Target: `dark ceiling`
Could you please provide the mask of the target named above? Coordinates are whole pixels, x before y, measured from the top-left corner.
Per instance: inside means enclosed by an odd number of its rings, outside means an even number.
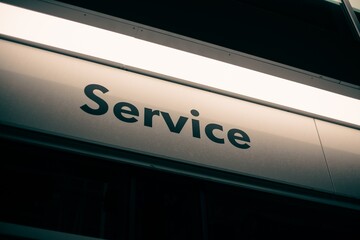
[[[359,85],[360,75],[360,42],[356,38],[353,30],[341,6],[324,0],[299,0],[295,1],[283,0],[237,0],[193,1],[185,0],[165,1],[127,0],[123,1],[107,0],[98,1],[78,0],[61,0],[60,2],[66,3],[139,23],[189,37],[257,56],[291,66],[357,85]]]

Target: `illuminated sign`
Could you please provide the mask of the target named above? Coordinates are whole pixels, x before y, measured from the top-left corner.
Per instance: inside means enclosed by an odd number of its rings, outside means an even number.
[[[123,22],[98,16],[94,13],[86,17],[80,11],[45,1],[35,1],[5,1],[11,4],[0,3],[0,124],[14,126],[114,148],[136,152],[166,159],[170,162],[182,162],[207,168],[276,181],[306,188],[360,198],[360,130],[359,91],[354,88],[333,91],[335,84],[326,87],[328,91],[292,81],[291,77],[300,73],[288,69],[276,67],[276,71],[288,70],[289,80],[229,63],[238,60],[226,52],[206,46],[229,57],[226,62],[144,40],[153,38],[156,32],[130,34],[136,31],[133,26]],[[95,27],[91,22],[87,24],[66,20],[70,14],[87,23],[92,17],[102,26],[113,27],[113,31]],[[51,13],[58,13],[58,17],[10,5],[13,3],[33,6]],[[170,39],[192,49],[191,42],[166,35]],[[123,27],[129,29],[123,33]]]
[[[204,167],[278,181],[300,186],[308,187],[329,192],[333,190],[324,155],[313,118],[307,117],[195,88],[59,54],[0,39],[0,123],[24,128],[119,149],[137,152],[166,159],[170,162],[182,162]]]

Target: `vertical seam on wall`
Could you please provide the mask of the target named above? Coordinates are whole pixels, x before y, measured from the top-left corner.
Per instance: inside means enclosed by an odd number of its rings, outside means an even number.
[[[324,158],[327,169],[330,179],[331,183],[334,193],[336,193],[335,187],[333,181],[329,166],[328,167],[328,163],[326,157],[326,156],[323,145],[321,139],[318,128],[316,123],[316,119],[312,119],[314,120],[314,123],[318,137],[322,151]]]

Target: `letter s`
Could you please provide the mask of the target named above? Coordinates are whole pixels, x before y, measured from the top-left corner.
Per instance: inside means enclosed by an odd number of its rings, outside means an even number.
[[[96,84],[90,84],[84,88],[84,92],[87,97],[97,103],[100,106],[96,109],[94,109],[90,107],[86,104],[82,105],[80,108],[87,113],[94,115],[100,115],[105,114],[108,110],[109,107],[108,106],[106,102],[102,99],[94,94],[95,89],[96,90],[100,90],[103,93],[105,93],[109,91],[108,89],[100,85]]]

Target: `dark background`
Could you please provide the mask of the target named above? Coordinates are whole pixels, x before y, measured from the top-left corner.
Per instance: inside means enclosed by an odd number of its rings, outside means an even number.
[[[299,0],[295,1],[281,0],[237,0],[193,1],[184,0],[166,1],[127,0],[123,1],[109,0],[98,1],[78,0],[61,0],[60,2],[67,3],[164,30],[256,56],[305,70],[352,84],[359,85],[360,74],[358,57],[360,53],[360,44],[342,6],[323,0]]]
[[[157,166],[167,166],[168,160],[94,145],[0,125],[0,144],[3,156],[0,162],[0,187],[1,191],[0,222],[9,223],[66,233],[110,239],[196,239],[206,240],[229,239],[304,239],[310,236],[324,238],[359,239],[360,212],[356,210],[325,204],[330,200],[359,205],[359,200],[341,198],[285,185],[242,176],[236,176],[177,163],[176,168],[217,176],[236,181],[246,186],[257,186],[261,188],[313,197],[321,200],[313,202],[265,191],[258,191],[251,188],[229,185],[184,175],[133,165],[96,156],[112,156]],[[104,0],[100,1],[78,0],[61,0],[63,2],[150,26],[309,71],[357,85],[360,78],[359,63],[360,43],[357,39],[341,6],[322,0],[268,0],[158,1],[132,0],[124,1]],[[28,239],[19,237],[19,232],[8,232],[0,235],[0,239]]]
[[[148,156],[76,141],[9,127],[5,128],[0,126],[1,131],[11,133],[11,139],[5,139],[0,133],[0,145],[5,158],[0,161],[0,187],[1,191],[0,210],[0,240],[56,239],[84,239],[80,236],[88,236],[107,239],[150,240],[185,240],[264,239],[314,239],[359,239],[360,211],[326,204],[326,202],[314,202],[257,190],[250,187],[242,187],[164,171],[156,168],[141,167],[116,161],[89,156],[82,153],[87,152],[101,153],[159,166],[169,161]],[[292,193],[302,193],[322,199],[331,199],[335,196],[285,185],[237,175],[234,180],[241,181],[247,186],[259,186],[261,190],[270,187],[275,191],[283,189]],[[2,222],[31,227],[38,230],[26,231],[21,228],[2,229]],[[178,163],[178,169],[188,169],[197,167]],[[72,238],[66,238],[62,233],[77,234]],[[356,200],[340,198],[338,200],[350,203]],[[50,235],[42,229],[49,230],[59,235]],[[15,140],[14,136],[21,136],[21,141]],[[76,148],[78,152],[64,150]],[[222,177],[231,177],[223,172]],[[18,237],[27,234],[26,238]]]

